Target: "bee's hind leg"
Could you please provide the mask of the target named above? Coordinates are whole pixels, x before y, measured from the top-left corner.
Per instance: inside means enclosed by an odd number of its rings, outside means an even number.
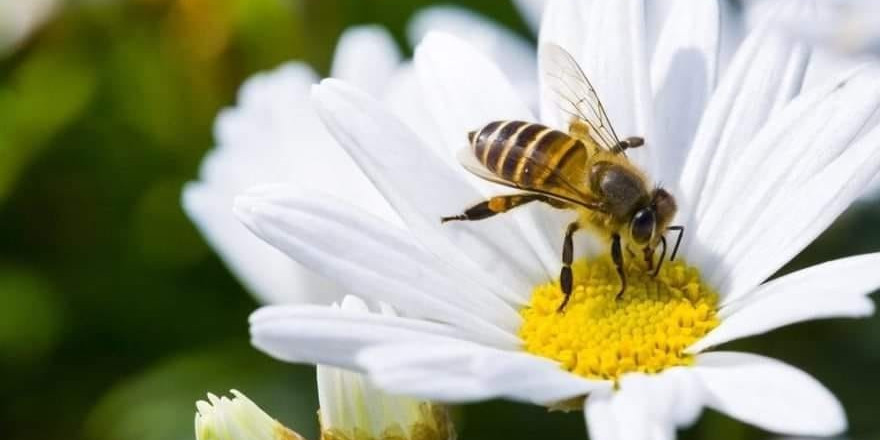
[[[560,274],[560,285],[564,298],[556,312],[562,313],[569,301],[572,293],[573,285],[573,275],[571,267],[573,259],[573,235],[579,228],[578,222],[573,222],[568,226],[564,240],[562,256],[562,261],[563,265]]]
[[[511,195],[496,196],[472,206],[459,215],[443,217],[441,219],[441,223],[445,223],[449,221],[471,221],[482,220],[493,216],[505,212],[534,201],[540,201],[552,204],[550,200],[546,196],[535,194],[515,194]]]
[[[611,251],[611,255],[621,282],[621,288],[615,297],[616,300],[620,300],[627,286],[626,275],[624,266],[623,255],[621,247],[621,239],[620,235],[615,233],[612,237]]]

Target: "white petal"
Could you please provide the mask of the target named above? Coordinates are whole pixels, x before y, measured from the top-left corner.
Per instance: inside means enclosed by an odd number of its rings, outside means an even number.
[[[880,197],[880,175],[877,175],[872,181],[865,190],[859,201],[869,204],[877,201]]]
[[[658,413],[655,405],[659,402],[654,399],[658,390],[653,385],[658,382],[658,377],[649,377],[639,374],[629,374],[622,379],[619,391],[601,391],[591,394],[588,398],[584,408],[589,437],[596,440],[675,440],[675,422],[664,414]]]
[[[771,120],[752,141],[740,151],[738,159],[728,166],[719,188],[691,233],[710,255],[718,256],[713,264],[703,264],[704,276],[718,284],[729,269],[754,242],[754,238],[779,222],[777,210],[787,205],[805,182],[819,172],[823,166],[841,154],[862,132],[880,107],[880,85],[875,72],[865,69],[853,71],[812,91],[799,96]]]
[[[720,285],[723,292],[728,292],[724,302],[733,301],[749,291],[785,264],[817,237],[860,195],[880,170],[880,151],[876,147],[880,139],[880,126],[878,126],[817,172],[792,192],[789,199],[770,207],[765,214],[776,219],[775,223],[764,223],[768,227],[751,237],[744,238],[742,252],[735,247],[731,251],[735,264]]]
[[[337,44],[332,65],[331,76],[347,81],[375,96],[382,96],[388,85],[390,79],[401,61],[401,55],[393,38],[387,30],[380,26],[358,26],[346,30],[342,35]]]
[[[429,344],[408,342],[380,346],[363,351],[358,358],[359,364],[367,370],[372,381],[388,392],[409,395],[436,401],[457,402],[502,398],[539,404],[550,404],[587,394],[592,391],[611,388],[611,382],[588,380],[564,371],[555,362],[525,353],[504,351],[464,342],[447,341]]]
[[[780,23],[795,35],[812,43],[820,45],[847,58],[856,58],[860,55],[875,56],[880,53],[880,34],[877,30],[880,25],[880,10],[875,2],[867,1],[840,1],[836,2],[820,2],[823,14],[814,20],[808,21],[789,20]]]
[[[726,73],[730,62],[745,37],[746,29],[742,14],[739,7],[735,2],[729,1],[721,1],[720,6],[721,32],[718,53],[718,79],[723,78]]]
[[[592,393],[586,400],[584,407],[584,412],[589,438],[593,440],[618,440],[622,438],[618,432],[618,425],[614,414],[612,410],[612,401],[613,393]]]
[[[583,27],[593,0],[548,0],[548,4],[543,18],[539,36],[539,49],[549,43],[554,43],[562,47],[575,56],[583,53],[585,45]],[[554,128],[567,128],[568,121],[559,110],[556,95],[543,82],[543,78],[538,77],[541,82],[540,113],[542,122]]]
[[[416,70],[412,62],[408,62],[401,65],[397,70],[389,83],[388,89],[384,97],[383,101],[393,112],[404,123],[427,144],[432,148],[439,157],[448,158],[449,152],[442,136],[438,136],[440,129],[429,109],[425,100]]]
[[[418,240],[448,263],[464,271],[485,285],[503,290],[506,298],[518,302],[526,301],[532,286],[547,279],[549,275],[535,262],[540,261],[509,216],[499,216],[480,222],[455,222],[440,224],[441,217],[457,214],[484,198],[464,180],[464,175],[446,164],[414,134],[384,108],[366,95],[336,80],[326,80],[314,91],[314,98],[327,125],[398,212]]]
[[[523,17],[533,30],[537,31],[542,21],[541,20],[546,4],[549,0],[514,0],[514,3],[517,7]]]
[[[255,347],[280,360],[297,363],[324,364],[351,370],[360,370],[354,359],[360,350],[373,345],[411,340],[420,341],[424,345],[450,338],[458,338],[463,336],[460,331],[449,326],[421,320],[375,314],[364,311],[315,306],[268,306],[257,310],[250,318],[250,330],[252,343]]]
[[[415,14],[408,24],[407,33],[410,43],[415,47],[431,32],[441,32],[450,34],[468,43],[496,63],[515,89],[518,97],[533,109],[537,104],[537,61],[534,46],[512,31],[487,18],[463,8],[451,6],[433,6],[421,10]],[[469,72],[475,75],[479,65],[468,65]]]
[[[308,103],[304,100],[317,77],[309,67],[300,63],[290,63],[271,71],[257,74],[248,79],[239,89],[237,107],[225,109],[218,115],[214,125],[214,136],[218,144],[214,152],[207,157],[200,171],[200,178],[229,193],[230,201],[234,193],[258,181],[275,182],[289,180],[284,171],[295,153],[298,138],[307,144],[332,142]],[[294,130],[299,134],[295,137],[291,135]]]
[[[241,87],[238,107],[222,111],[215,124],[215,135],[221,155],[204,163],[200,177],[226,192],[231,206],[232,198],[242,191],[256,184],[290,182],[302,187],[320,189],[392,221],[399,222],[397,216],[362,172],[328,132],[316,113],[310,99],[311,88],[316,78],[309,67],[299,64],[287,64],[271,72],[255,75]]]
[[[725,315],[720,325],[688,349],[692,352],[697,352],[709,347],[740,338],[763,333],[790,324],[808,320],[837,317],[865,317],[874,313],[874,303],[866,296],[880,287],[880,254],[870,254],[837,260],[795,272],[772,281],[756,289],[739,304],[735,304],[722,311]]]
[[[667,390],[662,390],[657,387],[663,380],[656,377],[650,377],[640,374],[628,374],[621,379],[620,390],[615,393],[612,402],[612,409],[615,414],[621,439],[626,440],[639,440],[643,439],[660,440],[675,439],[675,423],[666,412],[667,408],[657,406],[657,404],[673,397]]]
[[[516,345],[518,339],[512,335],[519,323],[519,317],[515,310],[490,293],[464,280],[458,283],[445,274],[436,259],[419,247],[409,234],[374,217],[334,201],[332,197],[300,196],[287,188],[266,188],[236,199],[236,212],[245,224],[260,237],[279,248],[297,261],[328,278],[336,280],[350,292],[369,299],[394,304],[410,316],[441,320],[471,331],[482,340],[503,345]]]
[[[871,61],[865,57],[854,56],[840,53],[831,48],[818,45],[814,50],[804,81],[804,89],[808,90],[815,86],[820,86],[833,78],[856,66]],[[834,21],[835,14],[839,9],[839,5],[835,5],[835,2],[816,2],[817,11],[812,20],[790,20],[784,21],[780,24],[796,37],[800,37],[811,43],[816,43],[815,39],[808,37],[809,33],[822,29],[829,29],[828,25]]]
[[[741,420],[772,432],[795,435],[829,436],[839,434],[846,429],[847,423],[843,409],[837,399],[822,385],[806,373],[779,361],[757,355],[731,352],[717,352],[699,355],[693,370],[701,380],[708,394],[707,406]]]
[[[630,157],[650,175],[656,175],[656,165],[652,145],[653,134],[652,121],[653,108],[648,65],[645,6],[645,0],[593,1],[586,16],[586,44],[582,52],[573,54],[596,88],[616,132],[619,137],[638,136],[645,137],[648,146],[633,151]]]
[[[679,200],[682,207],[679,216],[680,222],[689,225],[702,215],[713,200],[726,167],[738,157],[754,135],[765,124],[769,117],[778,111],[799,91],[809,54],[806,48],[783,37],[777,29],[766,23],[752,31],[738,51],[728,70],[709,103],[680,177],[681,196]],[[685,240],[685,246],[690,248],[696,240]]]
[[[651,177],[658,181],[676,184],[705,106],[715,85],[717,70],[720,18],[718,0],[708,0],[695,3],[691,0],[678,0],[664,26],[651,62],[651,80],[654,97],[654,141],[651,146],[657,149],[658,167],[657,174]],[[672,188],[673,194],[678,193],[677,188]]]
[[[225,197],[203,183],[190,183],[184,189],[182,203],[185,211],[236,277],[263,303],[283,303],[290,302],[328,304],[342,297],[343,289],[328,280],[301,266],[272,246],[264,242],[247,230],[233,215],[230,198]]]
[[[673,383],[675,400],[669,404],[671,415],[677,426],[682,427],[689,427],[695,424],[702,413],[704,405],[705,393],[698,379],[689,368],[679,368],[668,371],[665,375],[668,378],[667,383]]]
[[[446,33],[432,32],[426,36],[415,52],[415,62],[428,106],[441,128],[441,133],[449,150],[449,157],[451,161],[459,150],[467,146],[467,133],[478,129],[492,121],[499,120],[522,120],[531,121],[535,119],[512,85],[493,62],[465,41]]]
[[[329,303],[339,297],[330,295],[311,295],[314,291],[335,292],[342,289],[306,270],[249,232],[235,219],[232,209],[233,199],[239,192],[256,183],[273,182],[289,182],[316,186],[336,192],[340,197],[354,199],[360,206],[393,219],[395,214],[326,131],[314,112],[307,98],[316,76],[308,66],[292,62],[269,72],[254,75],[240,88],[237,106],[223,111],[215,122],[215,135],[218,145],[205,156],[200,169],[200,182],[189,184],[184,192],[182,202],[186,212],[231,270],[256,297],[265,302],[315,301]],[[345,178],[333,177],[338,170]]]
[[[252,189],[236,200],[237,212],[254,228],[264,233],[281,223],[282,233],[303,241],[317,240],[316,246],[327,249],[328,253],[338,252],[339,257],[353,263],[360,261],[367,267],[376,266],[375,271],[409,284],[440,300],[481,316],[488,321],[515,331],[521,324],[521,318],[516,310],[497,296],[439,263],[435,256],[425,251],[405,229],[389,225],[378,218],[337,200],[331,196],[280,185],[270,185]],[[373,242],[385,245],[387,249],[358,251],[353,244],[368,245]],[[410,302],[398,302],[393,298],[374,297],[381,304],[395,304],[399,309]],[[387,253],[388,257],[372,259],[365,255],[373,252]],[[391,256],[404,256],[400,264],[392,264]],[[437,319],[427,311],[426,318]],[[414,310],[410,310],[410,316],[417,315]],[[320,269],[331,274],[332,270]],[[369,293],[370,298],[379,294]],[[319,238],[325,237],[326,243]]]
[[[649,60],[653,58],[656,47],[660,38],[660,34],[667,25],[667,21],[674,12],[673,11],[679,0],[652,0],[645,3],[645,16],[647,45],[647,49],[649,56]]]
[[[638,392],[640,400],[645,402],[645,409],[652,419],[663,425],[687,427],[696,422],[702,411],[705,399],[701,386],[691,370],[685,367],[678,367],[665,370],[659,374],[655,375],[632,374],[626,375],[621,383],[621,389],[625,388],[632,392]]]

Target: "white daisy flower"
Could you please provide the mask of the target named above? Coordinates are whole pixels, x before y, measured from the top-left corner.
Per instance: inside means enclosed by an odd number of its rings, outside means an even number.
[[[291,62],[271,72],[254,75],[240,89],[237,107],[225,110],[218,116],[215,126],[216,147],[209,152],[202,164],[199,181],[189,183],[184,189],[182,203],[187,214],[245,287],[263,303],[306,302],[329,304],[341,298],[342,294],[330,295],[326,292],[343,292],[337,284],[315,274],[255,237],[234,218],[231,208],[234,197],[249,187],[261,183],[287,183],[298,187],[322,189],[338,194],[348,202],[392,222],[400,223],[398,216],[321,123],[309,98],[310,88],[319,78],[310,66],[300,62]],[[345,31],[337,45],[331,76],[345,80],[365,90],[395,109],[396,114],[416,130],[435,131],[432,119],[420,99],[418,80],[410,63],[404,62],[391,36],[382,27],[362,26]],[[521,93],[536,98],[534,49],[521,38],[475,14],[456,8],[428,8],[414,15],[409,33],[413,39],[432,29],[443,29],[479,43],[481,48],[500,62],[511,72],[533,72],[521,81],[525,88]]]
[[[783,36],[771,20],[759,21],[740,44],[725,31],[723,7],[718,2],[679,0],[659,18],[639,0],[558,0],[544,12],[541,41],[561,44],[574,54],[596,86],[618,134],[645,136],[646,146],[630,155],[655,181],[662,181],[680,202],[676,223],[687,226],[679,261],[667,262],[656,278],[631,269],[629,289],[619,302],[614,299],[620,284],[603,248],[582,244],[574,270],[575,290],[565,313],[556,313],[562,297],[557,281],[562,230],[572,215],[535,205],[483,221],[441,224],[439,218],[456,214],[498,190],[469,176],[454,160],[453,153],[466,145],[466,134],[494,120],[537,120],[498,68],[466,43],[449,35],[430,34],[416,51],[415,67],[437,131],[415,131],[379,101],[340,80],[326,80],[313,91],[314,102],[328,128],[400,217],[398,225],[344,200],[344,195],[292,186],[262,186],[236,199],[238,217],[255,233],[298,262],[362,297],[395,305],[405,316],[359,315],[317,306],[270,306],[257,311],[251,318],[253,345],[277,358],[292,362],[321,363],[363,372],[382,390],[438,401],[459,402],[504,398],[550,406],[583,407],[592,439],[673,438],[675,428],[692,424],[705,406],[770,431],[796,435],[834,435],[847,429],[842,405],[818,381],[790,365],[755,354],[706,350],[729,341],[809,319],[868,316],[875,308],[867,295],[880,285],[880,253],[837,260],[764,282],[819,235],[851,203],[880,168],[878,113],[880,106],[880,74],[871,64],[807,86],[811,68],[809,47]],[[543,93],[541,122],[563,129],[550,94]],[[809,1],[780,5],[794,14],[813,10]]]
[[[197,440],[303,440],[302,436],[287,428],[267,414],[247,397],[236,390],[231,390],[232,398],[218,396],[208,393],[208,401],[200,401],[196,403],[197,411],[195,418],[195,432]]]

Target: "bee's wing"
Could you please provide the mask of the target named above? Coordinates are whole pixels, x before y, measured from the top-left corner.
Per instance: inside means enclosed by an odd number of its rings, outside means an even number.
[[[559,109],[567,116],[569,121],[581,122],[589,127],[589,134],[602,149],[611,150],[620,142],[616,134],[595,89],[571,54],[561,47],[553,43],[545,43],[540,49],[540,63],[544,82],[554,95]]]
[[[473,152],[469,147],[459,149],[456,156],[460,164],[467,170],[478,177],[491,182],[515,188],[522,189],[520,186],[515,183],[502,178],[484,167],[476,158]]]
[[[465,147],[458,151],[457,158],[464,168],[476,176],[488,181],[509,187],[540,194],[571,204],[590,208],[597,203],[595,199],[579,190],[577,186],[556,170],[551,169],[535,160],[526,159],[530,167],[536,171],[542,171],[554,176],[559,188],[545,188],[522,185],[503,178],[485,168],[476,158],[470,148]]]

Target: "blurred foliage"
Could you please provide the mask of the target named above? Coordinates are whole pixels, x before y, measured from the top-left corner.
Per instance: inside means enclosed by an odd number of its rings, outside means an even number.
[[[63,307],[58,294],[40,274],[22,268],[11,266],[0,266],[0,290],[3,294],[0,298],[0,308],[3,312],[0,322],[0,362],[21,367],[41,361],[54,347],[60,337],[59,333],[63,325]]]
[[[64,47],[51,47],[37,51],[8,72],[8,77],[4,78],[6,84],[0,91],[0,120],[4,121],[0,139],[0,201],[4,197],[30,159],[39,153],[42,147],[84,111],[92,97],[95,86],[95,72],[82,57]]]
[[[274,416],[288,426],[293,426],[302,434],[315,438],[318,430],[314,397],[317,392],[312,369],[302,366],[290,366],[275,362],[264,356],[255,355],[245,340],[234,340],[210,350],[201,350],[184,354],[162,362],[115,386],[113,390],[101,399],[87,422],[86,429],[89,438],[110,440],[120,439],[162,440],[192,437],[194,396],[204,397],[205,389],[228,395],[229,384],[246,391],[248,396],[260,405],[272,409]]]
[[[221,394],[238,387],[275,416],[314,439],[316,400],[312,369],[279,363],[251,349],[247,341],[247,316],[257,305],[225,270],[178,207],[181,184],[194,178],[201,157],[212,144],[212,120],[221,107],[234,104],[237,87],[250,75],[292,59],[304,59],[326,73],[336,39],[347,25],[376,21],[388,26],[404,48],[404,26],[413,12],[432,1],[352,0],[71,0],[14,53],[0,60],[0,391],[0,436],[6,440],[191,440],[194,403],[209,391]],[[853,439],[880,437],[876,408],[880,385],[874,374],[880,366],[880,322],[873,320],[810,323],[734,344],[734,348],[753,350],[785,359],[816,375],[842,398],[850,414]],[[504,402],[464,406],[459,427],[463,438],[584,438],[582,416]],[[853,210],[786,270],[834,257],[880,249],[880,206],[864,205]],[[712,413],[682,437],[721,439],[767,438],[767,434]],[[527,36],[524,24],[506,1],[455,2],[487,14]]]

